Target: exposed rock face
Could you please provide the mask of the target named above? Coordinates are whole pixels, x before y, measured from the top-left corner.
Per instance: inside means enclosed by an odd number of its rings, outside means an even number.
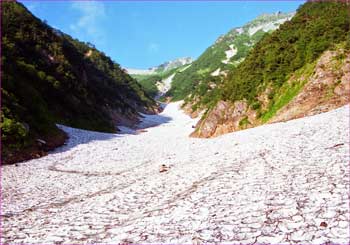
[[[194,111],[192,107],[193,105],[196,101],[194,102],[190,102],[182,106],[183,111],[192,118],[197,118],[197,117],[202,115],[203,109],[204,108],[198,108],[195,110]]]
[[[258,96],[258,100],[260,101],[262,109],[264,110],[268,108],[269,102],[270,102],[269,95],[272,91],[273,90],[269,87],[267,88],[266,88],[264,92],[263,92]]]
[[[284,121],[325,112],[342,106],[350,102],[350,50],[339,49],[335,51],[327,51],[320,57],[313,73],[299,93],[286,105],[277,112],[268,123]],[[206,138],[215,137],[227,133],[259,125],[262,123],[257,117],[257,112],[251,109],[245,101],[237,101],[233,103],[225,101],[221,101],[201,119],[196,126],[196,130],[189,136]],[[268,88],[258,96],[260,102],[263,110],[267,109],[270,100],[269,95],[272,89]],[[290,80],[285,82],[291,83],[296,76],[291,76]]]
[[[336,51],[327,51],[322,55],[317,64],[314,73],[299,94],[276,114],[269,122],[275,122],[284,121],[325,112],[342,106],[350,102],[350,51],[338,50]],[[345,57],[340,59],[341,56]]]
[[[123,113],[119,110],[114,110],[110,109],[109,112],[109,114],[113,121],[116,127],[116,130],[118,130],[118,126],[134,127],[136,124],[140,122],[139,117],[135,113],[128,111]]]
[[[192,137],[201,137],[205,138],[214,137],[223,134],[235,131],[240,129],[249,127],[256,118],[255,112],[250,109],[245,101],[237,101],[233,104],[229,102],[223,101],[219,101],[217,105],[209,112],[205,118],[199,121],[196,127],[196,131],[191,134]],[[245,119],[248,125],[242,125],[240,122]]]
[[[124,126],[128,127],[133,128],[139,123],[140,123],[140,119],[141,115],[138,112],[149,115],[153,114],[157,114],[163,111],[161,104],[157,103],[156,102],[156,106],[152,106],[148,108],[135,104],[135,108],[137,108],[137,112],[133,111],[129,109],[130,110],[121,111],[123,110],[117,109],[107,108],[107,111],[113,122],[116,127],[116,130],[119,131],[118,126]]]
[[[180,67],[181,66],[192,63],[193,61],[194,60],[190,57],[183,57],[185,58],[180,58],[170,61],[166,62],[162,64],[157,67],[156,67],[152,69],[165,71]]]

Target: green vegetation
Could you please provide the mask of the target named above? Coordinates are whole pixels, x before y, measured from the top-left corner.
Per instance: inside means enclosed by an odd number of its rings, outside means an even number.
[[[293,98],[298,92],[304,83],[297,83],[290,87],[284,84],[292,73],[305,66],[309,69],[322,52],[335,46],[338,42],[349,41],[350,18],[348,8],[350,7],[344,3],[338,2],[308,2],[298,9],[297,14],[290,20],[281,25],[279,29],[272,33],[265,35],[239,66],[231,71],[224,83],[223,87],[224,89],[222,99],[234,102],[235,101],[245,99],[251,104],[256,103],[258,95],[268,87],[272,87],[276,93],[273,97],[271,105],[266,112],[262,112],[263,117],[262,120],[266,121],[273,116],[275,112]]]
[[[294,73],[294,77],[290,83],[285,83],[279,88],[277,93],[273,91],[269,96],[270,104],[266,111],[262,112],[259,110],[261,116],[261,120],[264,124],[273,117],[277,112],[280,109],[289,103],[300,91],[307,82],[313,73],[315,68],[316,62],[311,63],[313,64],[307,64],[303,67],[295,72]],[[261,108],[254,108],[251,106],[253,110],[257,110]]]
[[[132,116],[138,111],[145,111],[155,106],[155,102],[146,94],[136,80],[123,72],[121,68],[108,57],[88,43],[82,43],[61,32],[50,27],[45,23],[33,16],[22,4],[15,2],[2,2],[2,21],[1,25],[2,33],[2,86],[1,90],[2,98],[1,125],[2,135],[2,157],[6,162],[6,157],[14,151],[23,149],[34,144],[36,138],[46,139],[56,136],[60,131],[54,123],[60,123],[85,129],[111,132],[115,132],[115,123],[111,117],[111,110],[122,116]]]
[[[247,127],[250,123],[247,116],[244,117],[244,118],[240,120],[239,125],[242,129]]]
[[[225,51],[229,49],[229,45],[232,41],[233,38],[237,35],[235,31],[231,31],[230,34],[223,37],[222,41],[218,42],[212,46],[207,49],[197,60],[193,62],[189,68],[182,72],[177,73],[173,79],[172,85],[170,90],[168,91],[167,96],[171,96],[173,101],[182,100],[192,92],[194,91],[199,82],[206,78],[210,77],[210,73],[221,67],[225,66],[221,61],[226,58]]]
[[[275,12],[277,13],[267,14],[263,14],[259,16],[255,19],[251,21],[245,25],[243,27],[244,30],[248,30],[249,28],[253,28],[260,25],[264,24],[268,22],[275,22],[285,18],[289,18],[291,16],[289,13]]]
[[[292,85],[283,86],[278,94],[271,102],[269,109],[261,115],[262,122],[265,123],[275,115],[277,111],[290,102],[299,92],[303,86],[306,82],[306,80],[302,81],[304,82],[293,83]]]
[[[156,84],[159,81],[161,81],[167,78],[173,74],[179,72],[183,69],[189,65],[185,65],[164,71],[164,69],[158,69],[161,70],[155,73],[156,74],[142,75],[136,74],[130,75],[133,77],[139,82],[147,94],[152,97],[155,97],[158,93],[159,92],[157,87]]]
[[[139,84],[143,87],[145,91],[149,96],[154,97],[159,93],[158,89],[156,85],[156,83],[162,79],[161,76],[157,75],[151,75],[138,80]]]
[[[173,101],[185,99],[185,103],[195,103],[194,108],[201,107],[209,107],[213,105],[218,101],[222,83],[223,76],[212,76],[211,73],[219,69],[222,72],[227,72],[234,69],[239,64],[243,61],[253,47],[265,34],[265,33],[262,29],[258,30],[253,34],[249,36],[249,28],[253,28],[265,23],[276,21],[284,18],[291,17],[291,14],[279,14],[266,15],[260,16],[255,20],[246,24],[245,27],[233,29],[226,34],[218,38],[218,40],[201,55],[197,60],[193,62],[191,66],[183,72],[176,74],[173,80],[172,86],[167,95],[172,97]],[[225,51],[229,50],[234,50],[235,54],[228,60],[227,64],[224,63],[226,56]],[[216,84],[213,86],[209,86],[209,84]]]

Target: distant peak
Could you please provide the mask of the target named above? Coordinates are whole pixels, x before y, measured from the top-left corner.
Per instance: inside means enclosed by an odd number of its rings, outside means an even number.
[[[177,68],[182,66],[185,65],[189,64],[193,62],[193,58],[189,57],[183,57],[168,61],[167,61],[157,66],[146,69],[140,69],[126,68],[127,72],[130,74],[153,74],[158,72],[162,72]]]
[[[295,14],[297,12],[287,12],[287,13],[280,11],[276,11],[278,12],[270,13],[263,13],[261,14],[251,21],[242,26],[233,28],[227,33],[219,36],[215,42],[215,44],[216,44],[228,39],[230,40],[236,36],[237,35],[239,35],[243,33],[249,33],[247,34],[252,35],[255,33],[260,30],[262,30],[265,32],[276,29],[281,24],[286,21],[291,19]]]

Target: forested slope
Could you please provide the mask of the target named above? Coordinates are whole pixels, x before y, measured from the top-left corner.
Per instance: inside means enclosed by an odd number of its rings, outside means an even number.
[[[63,142],[64,137],[54,123],[59,123],[79,128],[109,132],[115,132],[117,124],[130,123],[137,121],[138,111],[149,113],[156,111],[156,103],[147,95],[136,81],[122,70],[120,66],[90,44],[80,42],[61,32],[52,28],[31,14],[22,4],[15,2],[1,2],[2,24],[1,28],[2,34],[2,85],[1,89],[2,103],[1,119],[2,139],[2,152],[3,162],[9,162],[19,152],[24,152],[26,148],[31,152],[39,147],[35,139],[41,139],[46,142],[44,148],[50,148]],[[28,152],[24,157],[30,157]]]
[[[315,96],[319,99],[313,105],[324,104],[329,104],[318,112],[325,111],[349,102],[349,95],[345,93],[338,93],[340,88],[349,89],[346,84],[350,82],[349,78],[350,72],[348,68],[350,43],[349,29],[350,25],[350,15],[349,4],[342,2],[330,2],[308,2],[299,8],[295,16],[290,20],[281,25],[279,29],[270,34],[266,34],[256,45],[248,55],[245,60],[230,72],[223,82],[218,101],[214,107],[208,109],[197,126],[194,136],[208,137],[262,124],[273,120],[275,115],[302,91],[311,97]],[[312,84],[317,84],[317,86],[311,86],[313,92],[303,90],[304,86]],[[300,111],[298,115],[305,115],[312,109],[305,105],[305,111]],[[296,115],[285,117],[285,120],[297,117]]]
[[[262,14],[255,19],[247,23],[243,26],[234,28],[226,34],[219,37],[214,44],[207,48],[203,54],[198,59],[194,61],[190,67],[183,72],[176,74],[173,80],[172,86],[167,95],[174,100],[180,100],[185,99],[186,104],[192,108],[191,111],[195,111],[202,108],[213,106],[219,97],[220,92],[223,79],[231,69],[235,69],[245,58],[254,46],[265,34],[277,29],[280,24],[290,19],[295,13],[285,13],[277,12],[270,14]]]

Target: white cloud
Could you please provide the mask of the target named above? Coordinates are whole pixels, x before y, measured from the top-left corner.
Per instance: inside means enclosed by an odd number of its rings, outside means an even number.
[[[71,6],[73,10],[80,12],[80,17],[76,23],[70,25],[71,30],[72,30],[78,34],[86,34],[90,38],[93,44],[99,44],[103,45],[105,43],[106,35],[103,26],[102,21],[106,18],[105,7],[102,2],[92,1],[86,1],[82,2],[73,2]]]

